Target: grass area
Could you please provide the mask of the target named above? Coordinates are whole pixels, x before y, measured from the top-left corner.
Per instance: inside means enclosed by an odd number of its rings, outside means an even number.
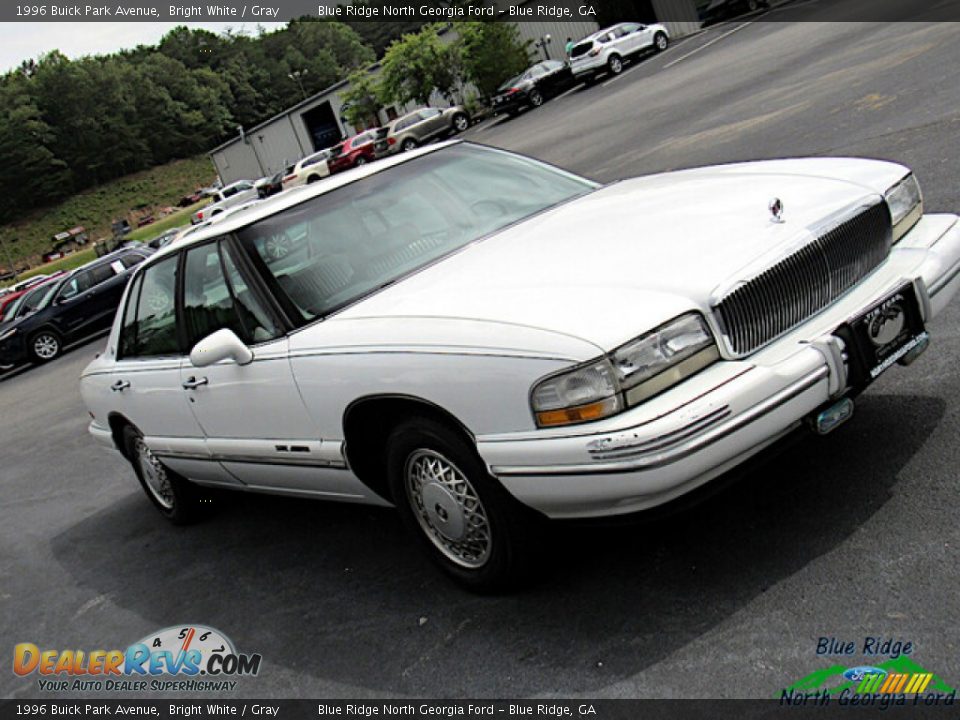
[[[132,231],[127,237],[128,240],[133,240],[142,242],[148,241],[161,234],[166,230],[176,227],[190,224],[190,218],[192,214],[210,202],[209,197],[200,202],[171,214],[152,224]]]
[[[39,274],[50,274],[61,270],[65,271],[73,269],[96,259],[96,255],[95,251],[92,247],[71,254],[59,259],[43,265],[38,266],[18,275],[16,279],[1,283],[0,286],[6,286],[14,284]]]
[[[125,217],[135,228],[137,218],[148,212],[157,216],[162,208],[176,205],[182,196],[212,182],[216,173],[207,155],[193,158],[176,161],[127,176],[75,195],[56,205],[32,211],[26,216],[9,224],[0,226],[0,239],[17,267],[29,264],[32,270],[39,264],[43,253],[51,249],[52,235],[77,226],[85,226],[91,241],[111,237],[111,222]],[[169,219],[165,217],[155,223],[139,230],[148,239],[163,230],[155,230]],[[189,222],[188,217],[184,215],[173,221],[167,227]],[[0,266],[6,267],[7,254],[0,251]],[[67,258],[72,260],[79,253],[75,253]]]

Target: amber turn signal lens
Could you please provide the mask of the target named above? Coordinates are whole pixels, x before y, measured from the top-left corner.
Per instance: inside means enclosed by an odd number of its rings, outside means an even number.
[[[600,419],[616,412],[619,408],[618,398],[608,398],[600,401],[569,408],[537,412],[536,416],[539,427],[548,427],[579,423]]]

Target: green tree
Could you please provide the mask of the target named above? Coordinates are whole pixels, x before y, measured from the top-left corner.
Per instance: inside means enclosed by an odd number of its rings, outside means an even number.
[[[382,106],[380,98],[381,89],[374,77],[365,71],[356,71],[349,76],[349,88],[340,94],[343,105],[342,113],[348,122],[356,128],[367,125],[375,117],[379,123],[378,113]]]
[[[425,106],[434,90],[451,100],[461,83],[460,55],[456,45],[442,41],[438,33],[440,25],[432,24],[423,28],[420,32],[406,35],[392,43],[388,48],[381,63],[381,99],[387,102],[395,102],[402,105],[413,101]]]
[[[503,82],[520,73],[531,63],[528,48],[531,41],[521,42],[517,26],[513,23],[495,21],[491,22],[470,21],[454,23],[454,29],[458,35],[464,78],[475,85],[485,99],[489,99]]]

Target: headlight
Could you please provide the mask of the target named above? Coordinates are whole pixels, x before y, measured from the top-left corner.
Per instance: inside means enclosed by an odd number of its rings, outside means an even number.
[[[0,334],[0,342],[4,341],[13,336],[18,332],[18,328],[15,327],[7,330],[1,333]]]
[[[670,387],[716,361],[720,354],[701,314],[687,314],[615,350],[611,355],[628,406],[634,405]]]
[[[613,369],[607,359],[599,361],[548,377],[534,386],[531,396],[531,403],[539,426],[544,427],[572,424],[603,418],[620,411],[622,407]]]
[[[920,188],[915,176],[911,173],[885,192],[885,198],[891,213],[893,228],[893,242],[896,242],[913,227],[922,215],[922,196]]]
[[[607,417],[660,393],[694,374],[719,359],[717,346],[702,316],[696,313],[690,313],[674,320],[616,349],[606,358],[545,378],[534,386],[531,399],[538,426],[543,427],[580,423]]]

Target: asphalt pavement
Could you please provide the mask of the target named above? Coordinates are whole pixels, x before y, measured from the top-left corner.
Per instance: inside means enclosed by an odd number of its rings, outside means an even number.
[[[48,648],[121,648],[159,628],[198,622],[223,630],[243,652],[262,653],[262,673],[241,683],[231,697],[522,696],[655,697],[774,697],[786,685],[837,660],[816,656],[818,637],[862,642],[869,635],[912,641],[914,662],[960,685],[960,574],[957,569],[960,444],[960,300],[933,323],[931,348],[914,366],[888,371],[858,402],[854,420],[825,438],[807,437],[694,509],[643,525],[612,528],[560,527],[550,534],[543,567],[527,590],[499,597],[475,597],[450,584],[429,565],[390,510],[257,496],[237,496],[204,525],[170,528],[147,502],[127,465],[89,440],[76,377],[103,342],[87,343],[46,366],[7,376],[0,382],[0,650],[9,654],[17,641]],[[709,29],[627,69],[623,76],[576,91],[511,120],[481,123],[467,134],[474,140],[521,151],[603,180],[713,163],[800,155],[857,155],[892,159],[913,167],[922,185],[928,211],[958,210],[960,139],[960,27],[950,24],[869,25],[767,22],[762,15]],[[0,671],[0,696],[37,697],[36,677],[23,679]]]

